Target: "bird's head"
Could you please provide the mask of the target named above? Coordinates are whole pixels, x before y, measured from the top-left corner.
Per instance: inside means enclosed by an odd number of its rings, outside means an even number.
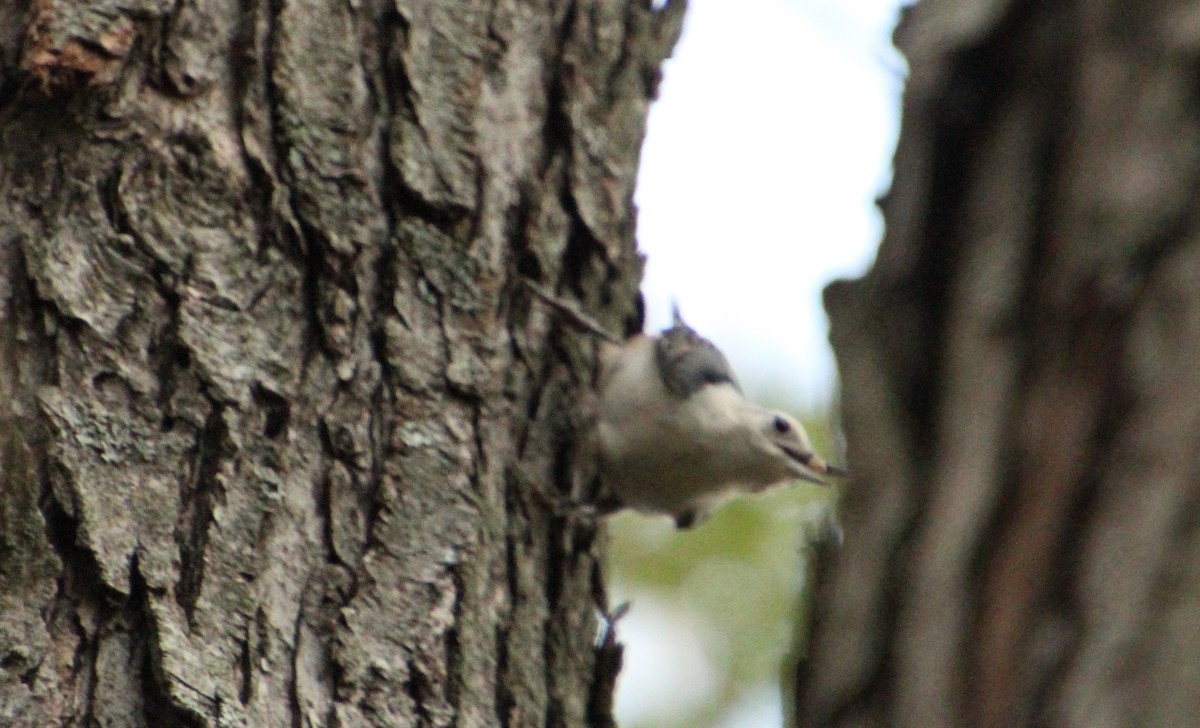
[[[846,474],[844,470],[830,465],[816,455],[806,432],[801,424],[794,418],[782,412],[762,410],[757,413],[758,432],[761,436],[759,447],[771,458],[782,473],[781,479],[794,478],[821,484],[828,484],[826,476],[842,476]]]

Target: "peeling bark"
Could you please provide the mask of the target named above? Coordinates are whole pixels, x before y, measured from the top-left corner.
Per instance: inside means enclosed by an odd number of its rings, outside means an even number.
[[[1200,103],[1192,71],[1200,37],[1193,3],[1122,6],[1092,2],[926,2],[910,10],[897,36],[912,65],[893,191],[883,204],[888,230],[874,267],[863,280],[832,284],[825,294],[844,388],[844,414],[854,479],[845,497],[845,547],[825,563],[815,592],[811,649],[797,680],[799,725],[1023,726],[1189,725],[1200,697],[1200,631],[1192,618],[1200,604],[1197,438],[1200,434],[1200,266],[1195,190],[1200,186]]]
[[[576,300],[616,331],[633,310],[641,267],[633,243],[633,180],[648,102],[681,24],[681,1],[653,11],[646,2],[310,2],[34,2],[0,9],[0,457],[0,724],[161,726],[574,726],[610,724],[614,644],[595,645],[601,543],[588,525],[563,516],[563,503],[585,495],[588,454],[580,448],[594,366],[594,341],[561,325],[517,283],[525,275]]]

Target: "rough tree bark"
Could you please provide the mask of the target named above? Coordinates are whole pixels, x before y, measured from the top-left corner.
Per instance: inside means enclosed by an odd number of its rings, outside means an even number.
[[[995,726],[1170,726],[1195,724],[1200,682],[1200,367],[1200,92],[1195,72],[1200,45],[1200,4],[1179,2],[1131,4],[1060,0],[1052,3],[924,0],[905,19],[897,36],[912,65],[893,190],[884,204],[887,232],[875,266],[863,280],[830,286],[826,298],[844,385],[843,406],[854,480],[845,497],[845,547],[825,564],[816,591],[811,652],[797,681],[800,725]]]
[[[588,529],[562,517],[561,502],[584,482],[571,468],[594,366],[592,341],[563,327],[516,282],[522,274],[578,300],[615,329],[630,315],[641,269],[632,241],[634,172],[649,98],[680,25],[681,1],[654,11],[647,0],[322,2],[295,0],[205,2],[36,0],[0,8],[0,651],[0,726],[584,726],[609,722],[614,646],[595,651],[597,552]]]

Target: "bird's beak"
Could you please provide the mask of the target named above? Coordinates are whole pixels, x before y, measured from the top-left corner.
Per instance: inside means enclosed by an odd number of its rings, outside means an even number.
[[[787,447],[781,447],[789,458],[793,475],[799,479],[823,485],[829,485],[826,476],[843,477],[849,475],[846,469],[827,464],[819,457],[813,453],[800,451]]]
[[[843,467],[836,466],[825,464],[825,474],[835,477],[842,478],[851,476],[849,470]]]

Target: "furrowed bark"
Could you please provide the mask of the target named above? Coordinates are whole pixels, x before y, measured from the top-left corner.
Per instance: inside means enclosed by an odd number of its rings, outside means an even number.
[[[597,660],[597,573],[603,541],[562,506],[585,495],[589,457],[584,445],[595,341],[564,325],[518,283],[521,275],[558,291],[616,330],[632,311],[641,268],[633,242],[633,181],[646,112],[661,63],[678,35],[683,3],[521,2],[49,2],[34,0],[0,13],[0,333],[0,722],[5,725],[358,726],[584,726],[610,723],[613,644]]]
[[[854,479],[845,496],[845,546],[825,564],[816,590],[810,655],[802,664],[797,688],[799,725],[1034,726],[1186,725],[1199,698],[1200,633],[1191,615],[1200,604],[1197,438],[1200,434],[1200,242],[1195,191],[1200,181],[1200,107],[1192,72],[1200,37],[1195,8],[1182,2],[1131,7],[1078,2],[923,2],[908,13],[897,36],[912,65],[893,190],[883,204],[888,231],[873,269],[860,281],[834,283],[825,293],[843,384],[844,415]]]

